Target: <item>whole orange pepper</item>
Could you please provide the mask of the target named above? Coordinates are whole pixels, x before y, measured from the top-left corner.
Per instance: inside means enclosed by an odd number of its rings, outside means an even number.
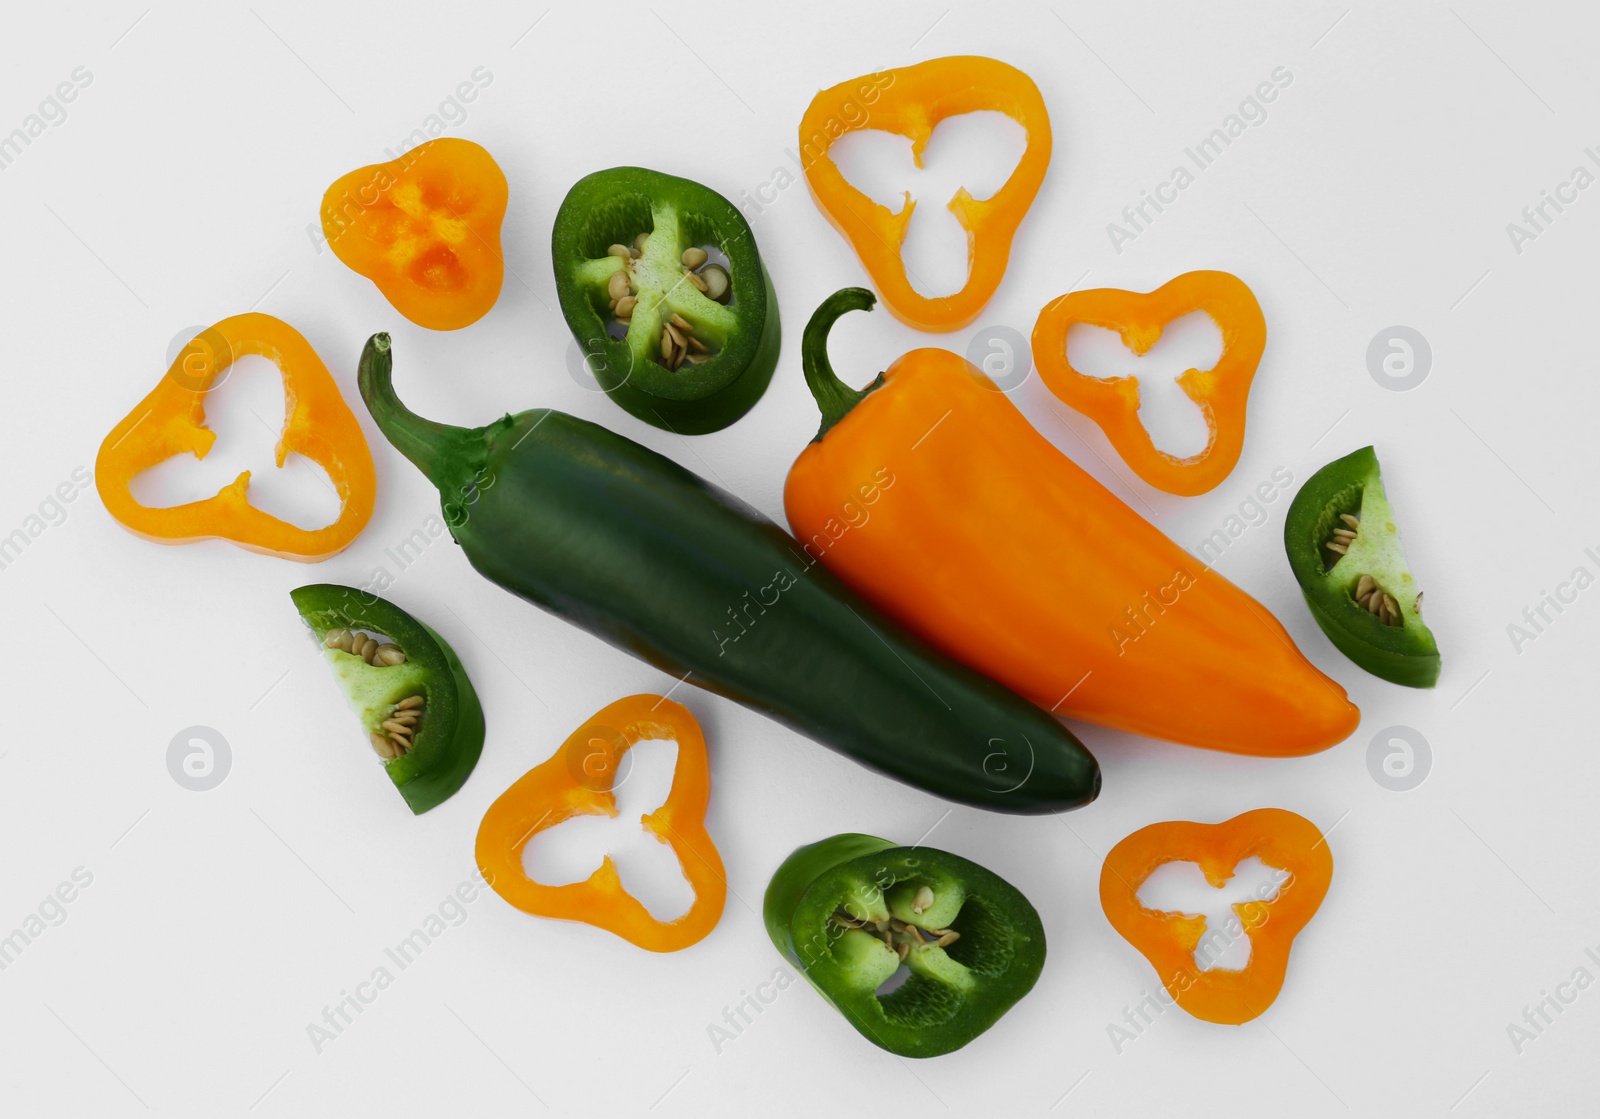
[[[504,263],[501,248],[501,227],[509,197],[506,178],[488,151],[474,142],[456,138],[441,138],[424,143],[393,161],[359,168],[334,182],[324,196],[320,213],[324,235],[337,257],[354,271],[372,280],[388,301],[411,322],[435,330],[455,330],[476,322],[496,304],[503,283]]]
[[[844,82],[815,95],[799,126],[802,161],[809,188],[825,215],[851,244],[894,315],[910,325],[927,331],[952,331],[971,323],[994,294],[1005,272],[1014,235],[1038,191],[1050,161],[1052,141],[1048,113],[1038,88],[1027,74],[998,60],[973,55],[936,59]],[[859,129],[881,130],[910,138],[917,167],[935,128],[945,118],[981,110],[999,111],[1015,119],[1027,132],[1027,145],[1020,162],[1002,188],[988,199],[976,200],[963,187],[947,205],[967,233],[969,274],[965,285],[954,295],[927,298],[912,288],[901,250],[916,203],[910,196],[897,214],[850,185],[827,151],[839,137]]]
[[[1094,420],[1129,467],[1151,486],[1176,495],[1193,496],[1213,490],[1235,468],[1243,447],[1248,394],[1267,339],[1263,312],[1249,287],[1232,274],[1218,271],[1194,271],[1180,275],[1149,294],[1110,288],[1079,291],[1056,298],[1041,311],[1033,333],[1033,360],[1045,385],[1066,404]],[[1207,446],[1197,455],[1181,458],[1157,449],[1139,416],[1140,394],[1138,377],[1096,378],[1073,368],[1066,354],[1068,331],[1075,322],[1117,330],[1125,346],[1141,357],[1159,340],[1168,322],[1198,309],[1207,312],[1222,333],[1223,353],[1211,370],[1187,370],[1176,381],[1200,410],[1210,431]]]
[[[1331,883],[1333,859],[1321,831],[1307,819],[1283,809],[1267,808],[1248,812],[1216,825],[1176,821],[1153,824],[1129,835],[1115,846],[1104,860],[1099,887],[1102,907],[1112,926],[1150,961],[1170,996],[1192,1016],[1220,1024],[1242,1024],[1262,1014],[1281,991],[1294,938],[1316,913]],[[1231,909],[1251,943],[1248,963],[1242,969],[1200,968],[1195,953],[1207,931],[1205,917],[1147,908],[1138,899],[1139,889],[1154,870],[1165,863],[1187,861],[1198,864],[1212,887],[1220,889],[1231,879],[1238,864],[1251,856],[1289,875],[1272,897],[1234,903]]]
[[[307,562],[321,561],[345,549],[364,528],[373,513],[376,484],[373,462],[364,435],[323,362],[303,336],[286,323],[266,314],[249,313],[224,319],[190,341],[155,388],[105,437],[96,459],[95,480],[101,499],[112,516],[130,531],[152,541],[174,545],[219,537],[254,551]],[[276,364],[282,376],[288,409],[275,457],[280,469],[291,451],[302,455],[325,468],[342,503],[337,521],[320,529],[306,530],[259,510],[247,500],[250,471],[245,471],[211,498],[166,508],[144,506],[131,495],[130,482],[141,471],[186,451],[203,460],[217,435],[205,426],[204,398],[218,376],[242,355],[264,356]]]
[[[554,755],[516,781],[488,809],[478,831],[475,859],[492,888],[513,906],[534,915],[590,923],[650,951],[667,952],[689,947],[708,935],[722,916],[727,888],[722,860],[703,824],[709,796],[709,765],[705,742],[698,724],[687,708],[657,695],[634,695],[605,707],[572,734]],[[688,912],[672,922],[659,922],[622,886],[611,856],[584,882],[551,887],[529,879],[523,868],[523,850],[531,837],[576,815],[618,815],[612,788],[622,755],[639,740],[673,739],[678,747],[676,767],[668,798],[657,810],[641,818],[641,824],[675,852],[696,896]]]
[[[872,306],[873,294],[857,287],[836,293],[814,314],[802,340],[802,367],[823,411],[823,428],[790,469],[783,496],[790,526],[807,551],[864,597],[936,648],[1059,715],[1194,746],[1265,756],[1303,755],[1324,749],[1352,734],[1360,716],[1342,688],[1311,665],[1269,610],[1213,570],[1202,566],[1041,436],[1002,392],[957,353],[931,347],[906,353],[864,391],[847,388],[827,365],[826,334],[841,313]]]

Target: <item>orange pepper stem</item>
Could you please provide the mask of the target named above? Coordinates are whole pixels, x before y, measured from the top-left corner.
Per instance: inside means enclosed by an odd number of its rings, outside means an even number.
[[[854,287],[842,289],[826,299],[817,309],[808,322],[802,338],[802,365],[807,384],[821,411],[822,423],[814,441],[818,441],[858,403],[883,383],[882,374],[863,390],[853,390],[842,382],[832,369],[827,352],[827,340],[833,324],[846,313],[857,310],[871,311],[877,299],[868,289]]]

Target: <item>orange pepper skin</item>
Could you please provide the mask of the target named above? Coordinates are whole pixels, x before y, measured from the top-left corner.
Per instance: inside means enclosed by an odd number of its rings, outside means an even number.
[[[975,55],[940,58],[848,81],[816,94],[801,122],[800,143],[807,184],[821,210],[853,247],[892,313],[907,324],[925,331],[953,331],[972,323],[995,292],[1007,267],[1012,240],[1039,189],[1050,161],[1052,142],[1048,113],[1038,88],[1026,73],[996,60]],[[827,151],[840,136],[859,129],[881,130],[910,138],[917,167],[936,126],[945,118],[980,110],[1002,111],[1026,130],[1027,146],[1018,166],[996,195],[979,202],[962,188],[947,206],[968,234],[968,280],[961,290],[949,296],[927,297],[914,290],[902,258],[902,247],[916,203],[909,196],[897,214],[850,185]]]
[[[1194,271],[1180,275],[1149,294],[1108,288],[1088,290],[1063,295],[1043,308],[1032,335],[1033,360],[1045,385],[1063,402],[1096,422],[1127,465],[1151,486],[1179,496],[1196,496],[1217,487],[1235,467],[1243,448],[1249,391],[1266,342],[1266,323],[1251,289],[1231,273],[1216,271]],[[1118,331],[1125,346],[1142,357],[1158,341],[1169,321],[1199,309],[1205,311],[1220,328],[1224,351],[1214,367],[1206,371],[1190,369],[1176,379],[1185,393],[1200,409],[1210,432],[1206,448],[1196,455],[1182,459],[1157,449],[1139,416],[1140,394],[1138,377],[1097,378],[1078,372],[1067,359],[1066,344],[1070,325],[1083,323]]]
[[[181,544],[219,537],[256,552],[307,562],[322,561],[345,549],[366,526],[374,510],[376,474],[366,439],[327,368],[303,336],[286,323],[266,314],[249,313],[224,319],[191,341],[154,389],[104,438],[94,468],[97,490],[109,513],[132,533],[161,544]],[[283,378],[288,413],[276,449],[276,465],[281,468],[290,452],[300,454],[325,468],[342,504],[335,523],[315,530],[303,529],[257,509],[246,497],[251,472],[245,471],[211,498],[166,508],[147,507],[132,497],[129,484],[138,473],[173,456],[188,452],[203,460],[217,436],[205,426],[204,398],[217,377],[242,355],[259,355],[275,362]]]
[[[1360,716],[1342,688],[1311,665],[1270,611],[1217,573],[1202,566],[1041,436],[1006,396],[960,355],[927,347],[903,355],[799,456],[788,476],[783,497],[789,525],[804,547],[857,592],[936,648],[1060,716],[1195,746],[1258,756],[1292,756],[1319,752],[1351,735]],[[821,345],[808,327],[803,353]]]
[[[686,707],[656,695],[635,695],[606,706],[572,734],[555,754],[511,785],[486,811],[476,839],[476,860],[487,882],[511,905],[535,916],[591,923],[649,951],[674,952],[699,942],[716,926],[724,909],[727,887],[722,861],[703,824],[710,788],[708,755],[700,726]],[[622,887],[610,855],[586,881],[560,886],[546,886],[530,879],[523,869],[523,851],[530,837],[576,815],[617,815],[613,786],[621,756],[639,740],[674,739],[679,749],[670,792],[663,806],[640,819],[645,828],[673,850],[696,895],[689,912],[670,922],[658,921]]]
[[[370,279],[394,308],[413,323],[434,330],[457,330],[480,320],[497,302],[505,276],[500,233],[509,195],[506,177],[488,151],[474,142],[448,137],[429,141],[390,162],[358,168],[334,182],[324,196],[320,213],[324,235],[337,257],[354,271]]]
[[[1316,913],[1330,885],[1334,861],[1320,830],[1307,819],[1286,810],[1265,807],[1213,825],[1184,821],[1162,822],[1145,827],[1121,840],[1105,858],[1100,879],[1100,902],[1111,925],[1152,963],[1165,987],[1181,1007],[1196,1018],[1220,1024],[1242,1024],[1264,1013],[1281,991],[1294,938]],[[1197,862],[1212,887],[1222,888],[1240,861],[1252,857],[1291,875],[1271,901],[1234,902],[1232,909],[1250,939],[1250,958],[1244,969],[1199,968],[1194,954],[1206,929],[1205,917],[1147,909],[1137,900],[1138,889],[1156,868],[1171,861]]]

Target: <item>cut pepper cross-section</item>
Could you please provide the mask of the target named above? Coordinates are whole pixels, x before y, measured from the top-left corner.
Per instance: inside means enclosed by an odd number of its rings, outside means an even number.
[[[1221,1024],[1242,1024],[1260,1015],[1275,1001],[1283,985],[1294,940],[1319,909],[1333,877],[1333,860],[1323,833],[1307,819],[1284,809],[1262,808],[1217,824],[1169,821],[1149,825],[1124,838],[1105,856],[1099,886],[1101,905],[1111,926],[1152,963],[1164,988],[1178,1006],[1198,1019]],[[1225,937],[1246,933],[1251,938],[1248,962],[1243,968],[1202,967],[1195,956],[1208,927],[1203,916],[1151,909],[1140,902],[1139,890],[1157,868],[1169,862],[1189,861],[1198,865],[1213,888],[1221,888],[1233,877],[1240,862],[1253,857],[1285,875],[1274,892],[1232,906],[1237,929],[1224,932]]]
[[[1027,74],[993,58],[958,56],[934,59],[841,83],[816,94],[800,124],[800,146],[806,181],[821,211],[851,244],[893,315],[915,328],[930,331],[956,331],[974,320],[997,290],[1006,269],[1014,237],[1043,180],[1051,158],[1052,139],[1048,114],[1041,92]],[[847,133],[863,129],[878,130],[909,138],[917,167],[939,122],[975,111],[996,111],[1011,117],[1026,132],[1027,146],[1016,168],[997,192],[981,201],[962,188],[947,204],[968,237],[968,279],[953,295],[928,297],[915,290],[902,253],[916,203],[909,198],[899,212],[888,209],[851,184],[830,155],[831,146]]]
[[[1036,910],[1014,886],[982,867],[956,855],[925,847],[901,847],[867,835],[843,834],[797,849],[777,870],[764,897],[764,920],[774,945],[857,1030],[879,1047],[906,1057],[932,1057],[958,1049],[988,1029],[1031,989],[1042,969],[1046,950],[1044,932]],[[891,991],[879,991],[903,969],[905,979]]]
[[[647,423],[682,433],[703,433],[723,428],[747,412],[766,388],[777,362],[779,326],[777,302],[747,221],[727,199],[699,183],[639,168],[622,167],[591,174],[574,185],[559,209],[552,237],[553,260],[563,313],[595,378],[619,405]]]
[[[1369,445],[1322,467],[1303,485],[1286,514],[1284,537],[1289,562],[1315,620],[1336,647],[1358,666],[1383,679],[1410,687],[1433,687],[1442,667],[1437,642],[1421,617],[1422,597],[1404,554],[1394,514],[1385,494],[1378,459]]]
[[[129,531],[155,542],[178,545],[217,537],[258,552],[306,562],[321,561],[343,550],[366,527],[374,508],[376,481],[372,458],[361,429],[328,370],[306,339],[287,323],[262,313],[248,313],[223,319],[190,341],[152,391],[106,436],[97,455],[94,482],[109,513]],[[248,499],[249,470],[209,498],[170,507],[145,506],[132,495],[131,482],[141,471],[185,452],[203,460],[218,438],[206,425],[205,396],[237,359],[249,355],[266,357],[280,369],[286,400],[285,422],[275,452],[280,469],[290,453],[302,455],[324,468],[340,499],[340,514],[332,525],[304,530],[257,508]]]
[[[1242,453],[1250,388],[1266,344],[1267,330],[1263,313],[1250,287],[1230,273],[1209,270],[1184,273],[1149,293],[1110,289],[1079,290],[1055,299],[1041,311],[1032,336],[1033,357],[1043,382],[1057,397],[1098,424],[1123,460],[1147,483],[1169,493],[1192,497],[1212,490],[1231,473]],[[1223,352],[1211,369],[1187,369],[1176,381],[1200,411],[1210,433],[1204,450],[1183,459],[1158,449],[1140,416],[1141,390],[1137,376],[1098,378],[1076,370],[1066,356],[1070,327],[1080,323],[1117,331],[1125,346],[1141,357],[1147,354],[1173,320],[1198,310],[1207,313],[1222,334]]]
[[[624,698],[602,709],[570,736],[556,753],[512,784],[488,809],[477,833],[476,860],[488,884],[511,905],[533,915],[589,923],[651,951],[668,952],[690,947],[708,935],[720,920],[728,890],[722,860],[704,825],[710,790],[709,761],[704,736],[688,709],[661,696],[644,694]],[[578,815],[618,815],[613,788],[621,758],[637,741],[669,738],[677,743],[678,757],[668,798],[659,808],[639,819],[644,828],[672,850],[695,894],[690,909],[675,920],[659,921],[624,888],[611,856],[583,882],[551,887],[529,878],[523,867],[523,851],[533,836]]]
[[[481,705],[461,663],[447,643],[423,623],[390,602],[355,588],[329,584],[303,586],[290,593],[294,604],[322,650],[327,663],[396,787],[414,813],[421,814],[446,800],[462,786],[478,761],[486,733]]]

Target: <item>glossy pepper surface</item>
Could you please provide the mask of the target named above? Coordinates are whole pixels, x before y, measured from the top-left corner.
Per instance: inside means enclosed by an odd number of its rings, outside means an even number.
[[[1112,926],[1150,961],[1168,992],[1192,1016],[1219,1024],[1242,1024],[1260,1015],[1276,999],[1283,985],[1293,941],[1318,910],[1332,879],[1333,859],[1323,835],[1314,824],[1291,811],[1271,808],[1250,811],[1218,824],[1175,821],[1152,824],[1124,838],[1106,856],[1100,879],[1101,906]],[[1249,939],[1249,959],[1243,968],[1201,967],[1196,954],[1208,932],[1205,916],[1149,909],[1138,900],[1139,889],[1154,871],[1165,863],[1183,861],[1198,864],[1212,888],[1220,889],[1232,878],[1239,863],[1250,857],[1287,874],[1267,896],[1232,904],[1235,920]]]
[[[558,211],[552,234],[552,258],[562,311],[591,373],[614,402],[644,422],[684,435],[721,430],[745,414],[763,394],[775,368],[781,344],[778,303],[748,221],[728,199],[697,182],[638,167],[618,167],[587,175],[572,187]]]
[[[842,834],[799,848],[778,868],[765,895],[763,915],[773,945],[864,1037],[888,1051],[907,1057],[932,1057],[959,1049],[990,1028],[1035,985],[1047,954],[1044,931],[1037,912],[1022,893],[996,874],[960,856],[923,846],[903,847],[863,834]],[[879,995],[878,989],[904,967],[906,980],[890,993]]]
[[[520,778],[492,804],[478,828],[476,860],[490,886],[513,906],[533,915],[589,923],[654,952],[675,951],[696,944],[713,930],[723,911],[727,890],[722,860],[704,825],[710,790],[709,762],[704,737],[694,716],[681,705],[657,695],[635,695],[606,706],[570,736],[556,754]],[[696,896],[688,911],[672,921],[659,921],[623,887],[611,856],[583,882],[551,887],[532,880],[524,871],[523,850],[532,837],[577,815],[618,815],[613,788],[622,756],[638,741],[660,739],[677,742],[677,761],[667,801],[640,820],[643,827],[673,851]]]
[[[1327,464],[1306,481],[1290,505],[1283,535],[1289,563],[1315,620],[1338,649],[1359,667],[1385,680],[1411,687],[1434,687],[1440,674],[1441,661],[1436,639],[1421,619],[1422,597],[1405,556],[1392,507],[1385,494],[1379,462],[1371,445]]]
[[[471,563],[488,579],[676,677],[739,701],[882,772],[949,799],[999,811],[1044,812],[1082,805],[1099,791],[1098,766],[1077,739],[1037,707],[914,641],[813,562],[790,536],[735,498],[655,452],[592,423],[555,411],[533,410],[471,430],[430,422],[407,410],[392,391],[389,338],[377,334],[362,354],[361,392],[381,430],[441,491],[446,522]]]
[[[807,550],[874,604],[937,647],[1060,715],[1176,742],[1246,754],[1282,756],[1317,752],[1349,736],[1360,718],[1342,688],[1311,666],[1265,607],[1184,552],[1039,435],[1003,393],[958,354],[930,347],[905,354],[863,391],[847,388],[827,365],[826,338],[832,323],[847,310],[871,308],[874,297],[863,289],[844,289],[819,307],[802,340],[802,363],[823,415],[821,431],[792,466],[783,494],[790,526]]]
[[[305,338],[285,322],[265,314],[249,313],[222,320],[189,342],[159,383],[104,439],[95,462],[95,482],[103,503],[114,518],[132,533],[162,544],[181,544],[219,537],[257,552],[308,562],[323,560],[343,550],[366,526],[374,508],[376,483],[373,463],[364,435],[327,369]],[[285,420],[275,454],[280,469],[290,452],[302,455],[324,468],[340,499],[340,513],[335,523],[310,531],[257,509],[248,499],[249,470],[208,499],[162,508],[147,506],[134,499],[129,484],[140,472],[178,454],[189,453],[202,460],[215,443],[216,435],[205,424],[205,395],[238,357],[260,355],[274,362],[282,376],[286,399]]]
[[[291,599],[383,762],[384,769],[415,815],[441,804],[461,788],[479,760],[485,738],[485,721],[480,702],[463,665],[451,647],[435,631],[393,603],[353,587],[317,583],[292,590]],[[358,632],[386,638],[384,650],[352,651],[348,637]],[[382,654],[389,649],[399,652],[396,659]]]
[[[1048,112],[1037,86],[1026,73],[996,60],[974,55],[935,59],[842,83],[817,94],[801,120],[800,141],[804,171],[810,190],[825,216],[849,241],[893,314],[910,325],[928,331],[954,331],[972,322],[995,293],[1007,267],[1013,239],[1039,189],[1050,162],[1052,141]],[[908,196],[898,212],[880,204],[848,182],[828,151],[840,137],[862,128],[884,131],[911,139],[913,157],[918,168],[935,127],[946,118],[977,111],[997,111],[1014,119],[1026,132],[1027,145],[1017,166],[998,192],[983,200],[973,199],[964,187],[947,204],[968,237],[968,277],[960,291],[946,296],[925,296],[916,290],[901,254],[916,202]]]
[[[501,227],[508,201],[508,182],[488,150],[469,140],[447,137],[428,141],[392,161],[358,168],[331,184],[320,207],[323,233],[336,256],[353,271],[370,279],[389,302],[410,321],[433,330],[455,330],[469,325],[486,315],[499,298],[504,274]]]
[[[1249,391],[1266,343],[1266,323],[1260,307],[1249,287],[1232,274],[1218,271],[1186,272],[1148,294],[1111,288],[1074,291],[1051,302],[1040,313],[1033,334],[1033,360],[1045,385],[1066,404],[1097,422],[1123,461],[1148,484],[1175,495],[1192,496],[1210,491],[1230,474],[1242,453]],[[1069,329],[1078,322],[1118,332],[1125,346],[1139,356],[1147,355],[1172,320],[1202,310],[1215,322],[1222,336],[1222,354],[1210,370],[1188,369],[1176,381],[1201,412],[1210,433],[1206,447],[1196,455],[1181,458],[1157,449],[1140,417],[1140,380],[1134,376],[1105,378],[1089,376],[1072,367],[1067,355]]]

